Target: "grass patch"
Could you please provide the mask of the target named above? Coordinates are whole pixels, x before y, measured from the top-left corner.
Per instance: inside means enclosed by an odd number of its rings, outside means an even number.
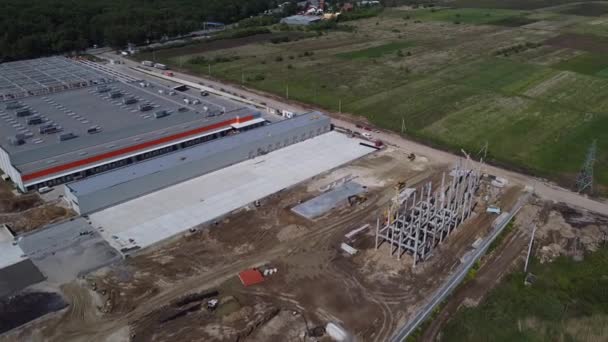
[[[486,255],[491,253],[492,252],[499,246],[500,246],[506,237],[508,235],[512,232],[515,227],[515,223],[512,219],[503,230],[489,246],[487,252],[486,250]]]
[[[530,24],[538,21],[536,20],[521,16],[516,16],[518,17],[509,17],[490,22],[488,22],[488,24],[493,25],[509,27],[518,27]]]
[[[525,43],[537,37],[526,30],[515,33],[499,28],[492,29],[491,37],[478,36],[468,28],[456,31],[453,26],[414,22],[404,15],[421,11],[386,10],[381,17],[357,21],[358,33],[332,32],[294,42],[272,44],[268,42],[275,34],[219,41],[187,50],[183,48],[157,52],[155,57],[171,56],[166,64],[183,67],[194,74],[206,75],[239,83],[291,99],[313,104],[331,111],[337,111],[341,102],[341,111],[361,115],[380,127],[400,132],[404,119],[406,135],[428,143],[457,151],[461,149],[476,151],[486,140],[490,144],[489,155],[492,161],[555,179],[569,186],[582,163],[591,139],[598,138],[598,156],[595,175],[598,185],[608,184],[608,117],[608,80],[604,78],[564,72],[558,68],[529,63],[528,49],[537,51],[536,56],[548,52]],[[607,67],[596,61],[590,72],[608,73]],[[230,50],[212,51],[221,43]],[[393,27],[403,27],[403,34],[391,32]],[[398,12],[399,16],[387,16]]]
[[[449,322],[442,332],[442,340],[451,341],[559,341],[596,341],[603,340],[608,332],[606,326],[608,322],[608,291],[604,291],[608,285],[608,248],[601,248],[597,252],[587,255],[584,262],[577,262],[565,257],[560,257],[552,263],[541,265],[535,259],[531,265],[531,270],[537,277],[536,282],[530,286],[523,285],[524,273],[516,272],[510,275],[476,308],[466,308],[458,312]]]
[[[604,77],[608,77],[608,55],[587,53],[559,63],[553,66],[561,70],[567,70],[588,75]]]
[[[501,0],[455,0],[450,2],[450,6],[464,8],[476,7],[477,8],[502,9],[508,9],[531,10],[571,3],[579,2],[581,0],[507,0],[509,1]]]
[[[372,7],[370,8],[362,8],[349,12],[345,12],[340,15],[338,21],[342,22],[374,17],[380,15],[383,11],[385,7]]]
[[[572,15],[587,16],[596,17],[601,16],[608,13],[608,4],[602,3],[577,3],[579,4],[574,4],[559,12],[562,13]]]
[[[389,54],[395,53],[399,50],[405,48],[413,46],[413,43],[409,42],[391,42],[391,43],[355,51],[342,53],[335,55],[338,57],[344,59],[358,59],[379,58]]]
[[[459,24],[490,24],[503,22],[504,23],[516,23],[517,18],[528,14],[525,12],[513,10],[497,9],[491,9],[469,8],[456,9],[446,8],[443,9],[435,8],[423,9],[411,12],[413,18],[421,20],[444,21]]]

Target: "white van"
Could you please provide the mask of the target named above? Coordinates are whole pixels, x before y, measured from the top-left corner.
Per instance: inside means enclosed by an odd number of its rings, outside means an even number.
[[[53,188],[51,187],[46,186],[39,188],[38,191],[41,195],[42,194],[47,193],[53,190]]]

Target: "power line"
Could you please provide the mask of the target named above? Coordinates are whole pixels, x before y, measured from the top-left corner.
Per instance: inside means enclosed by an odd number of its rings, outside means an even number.
[[[597,147],[597,142],[598,141],[594,140],[588,149],[586,158],[584,163],[576,179],[576,184],[578,192],[581,193],[587,191],[592,192],[593,188],[593,174],[594,164],[596,159]]]
[[[484,144],[481,148],[477,155],[481,158],[481,159],[486,160],[489,144],[487,140],[486,140]]]

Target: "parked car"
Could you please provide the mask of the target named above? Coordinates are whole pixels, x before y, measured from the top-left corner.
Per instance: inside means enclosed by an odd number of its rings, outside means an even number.
[[[38,191],[41,195],[42,194],[47,193],[53,190],[53,188],[51,187],[46,186],[39,188]]]

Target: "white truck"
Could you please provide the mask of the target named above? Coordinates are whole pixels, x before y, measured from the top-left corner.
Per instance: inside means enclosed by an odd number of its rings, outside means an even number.
[[[146,61],[142,61],[141,64],[148,67],[154,67],[154,63],[151,61],[150,61],[144,60]]]
[[[169,69],[166,65],[159,63],[155,63],[153,66],[158,69],[164,70],[168,70]]]

